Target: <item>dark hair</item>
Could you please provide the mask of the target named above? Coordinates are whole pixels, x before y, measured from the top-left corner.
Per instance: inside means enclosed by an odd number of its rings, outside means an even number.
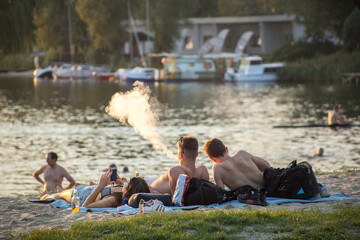
[[[180,148],[182,153],[184,153],[187,158],[195,160],[197,156],[198,152],[198,142],[196,138],[192,136],[183,136],[185,137],[181,137],[177,143],[178,147]]]
[[[139,177],[135,177],[131,179],[130,179],[129,183],[128,183],[126,191],[124,195],[125,198],[130,198],[131,195],[137,193],[150,193],[150,189],[147,183],[143,178]]]
[[[139,177],[133,177],[135,178],[131,178],[126,188],[127,188],[125,193],[121,192],[116,192],[112,194],[117,202],[119,206],[124,204],[124,199],[126,198],[130,198],[131,196],[132,195],[136,193],[150,193],[150,189],[147,183],[143,178]]]
[[[221,140],[214,138],[207,141],[204,146],[205,153],[210,157],[217,157],[224,156],[225,151],[226,153],[226,148],[224,144],[223,144]]]
[[[54,152],[50,152],[46,155],[49,157],[52,159],[58,160],[57,159],[58,157],[56,153]]]
[[[120,206],[124,204],[124,194],[121,192],[116,192],[112,194],[112,197],[113,195],[118,204],[118,206]]]

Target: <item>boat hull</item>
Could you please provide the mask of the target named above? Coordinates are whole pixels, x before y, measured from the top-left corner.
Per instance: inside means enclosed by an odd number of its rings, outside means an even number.
[[[44,78],[51,79],[53,76],[53,69],[49,67],[48,68],[40,69],[42,68],[35,69],[33,73],[35,79],[36,78]]]
[[[226,74],[224,80],[227,81],[267,81],[277,81],[278,79],[276,73],[265,73],[261,74]]]

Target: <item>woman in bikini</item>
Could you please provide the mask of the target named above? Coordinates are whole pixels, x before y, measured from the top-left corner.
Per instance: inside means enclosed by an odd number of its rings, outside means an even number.
[[[101,175],[98,185],[86,186],[78,185],[74,188],[78,191],[78,195],[80,199],[80,206],[90,208],[99,208],[116,207],[124,204],[124,199],[129,198],[132,194],[137,193],[149,193],[150,191],[149,187],[146,181],[142,178],[138,177],[132,178],[129,182],[122,185],[122,182],[119,176],[117,176],[116,184],[121,184],[118,186],[110,187],[106,187],[110,182],[110,178],[112,171],[110,170]],[[40,201],[48,198],[63,199],[70,203],[73,193],[74,189],[68,189],[61,192],[50,195],[46,194],[40,197]]]

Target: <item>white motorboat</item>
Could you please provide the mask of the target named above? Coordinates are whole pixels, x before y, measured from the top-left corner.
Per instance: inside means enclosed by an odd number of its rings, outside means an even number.
[[[54,70],[54,78],[72,78],[70,79],[79,78],[89,78],[96,75],[97,73],[108,72],[105,68],[96,66],[80,64],[62,64]]]
[[[158,80],[159,78],[159,70],[155,68],[149,68],[139,67],[135,67],[135,68],[129,71],[124,71],[120,76],[119,74],[120,80],[137,81],[151,81]]]
[[[284,67],[284,63],[262,63],[262,58],[259,56],[250,56],[246,57],[241,57],[239,66],[240,65],[237,72],[234,68],[227,68],[224,77],[224,81],[274,81],[278,80],[277,72],[280,68]]]
[[[53,68],[49,66],[50,67],[42,68],[36,68],[33,72],[34,79],[35,78],[39,79],[40,78],[45,78],[43,79],[47,78],[49,79],[53,78]]]

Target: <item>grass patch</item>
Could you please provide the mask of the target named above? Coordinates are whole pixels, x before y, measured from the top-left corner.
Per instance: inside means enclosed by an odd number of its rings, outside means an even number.
[[[318,209],[304,210],[299,211],[293,210],[282,210],[272,211],[267,209],[257,210],[231,210],[227,211],[221,210],[201,212],[197,211],[170,214],[156,213],[148,215],[140,215],[121,218],[104,222],[102,221],[90,221],[73,224],[68,230],[55,229],[45,230],[36,230],[19,236],[20,239],[86,239],[90,238],[97,239],[213,239],[266,238],[289,239],[358,239],[360,232],[360,207],[339,206],[331,212],[323,212]]]

